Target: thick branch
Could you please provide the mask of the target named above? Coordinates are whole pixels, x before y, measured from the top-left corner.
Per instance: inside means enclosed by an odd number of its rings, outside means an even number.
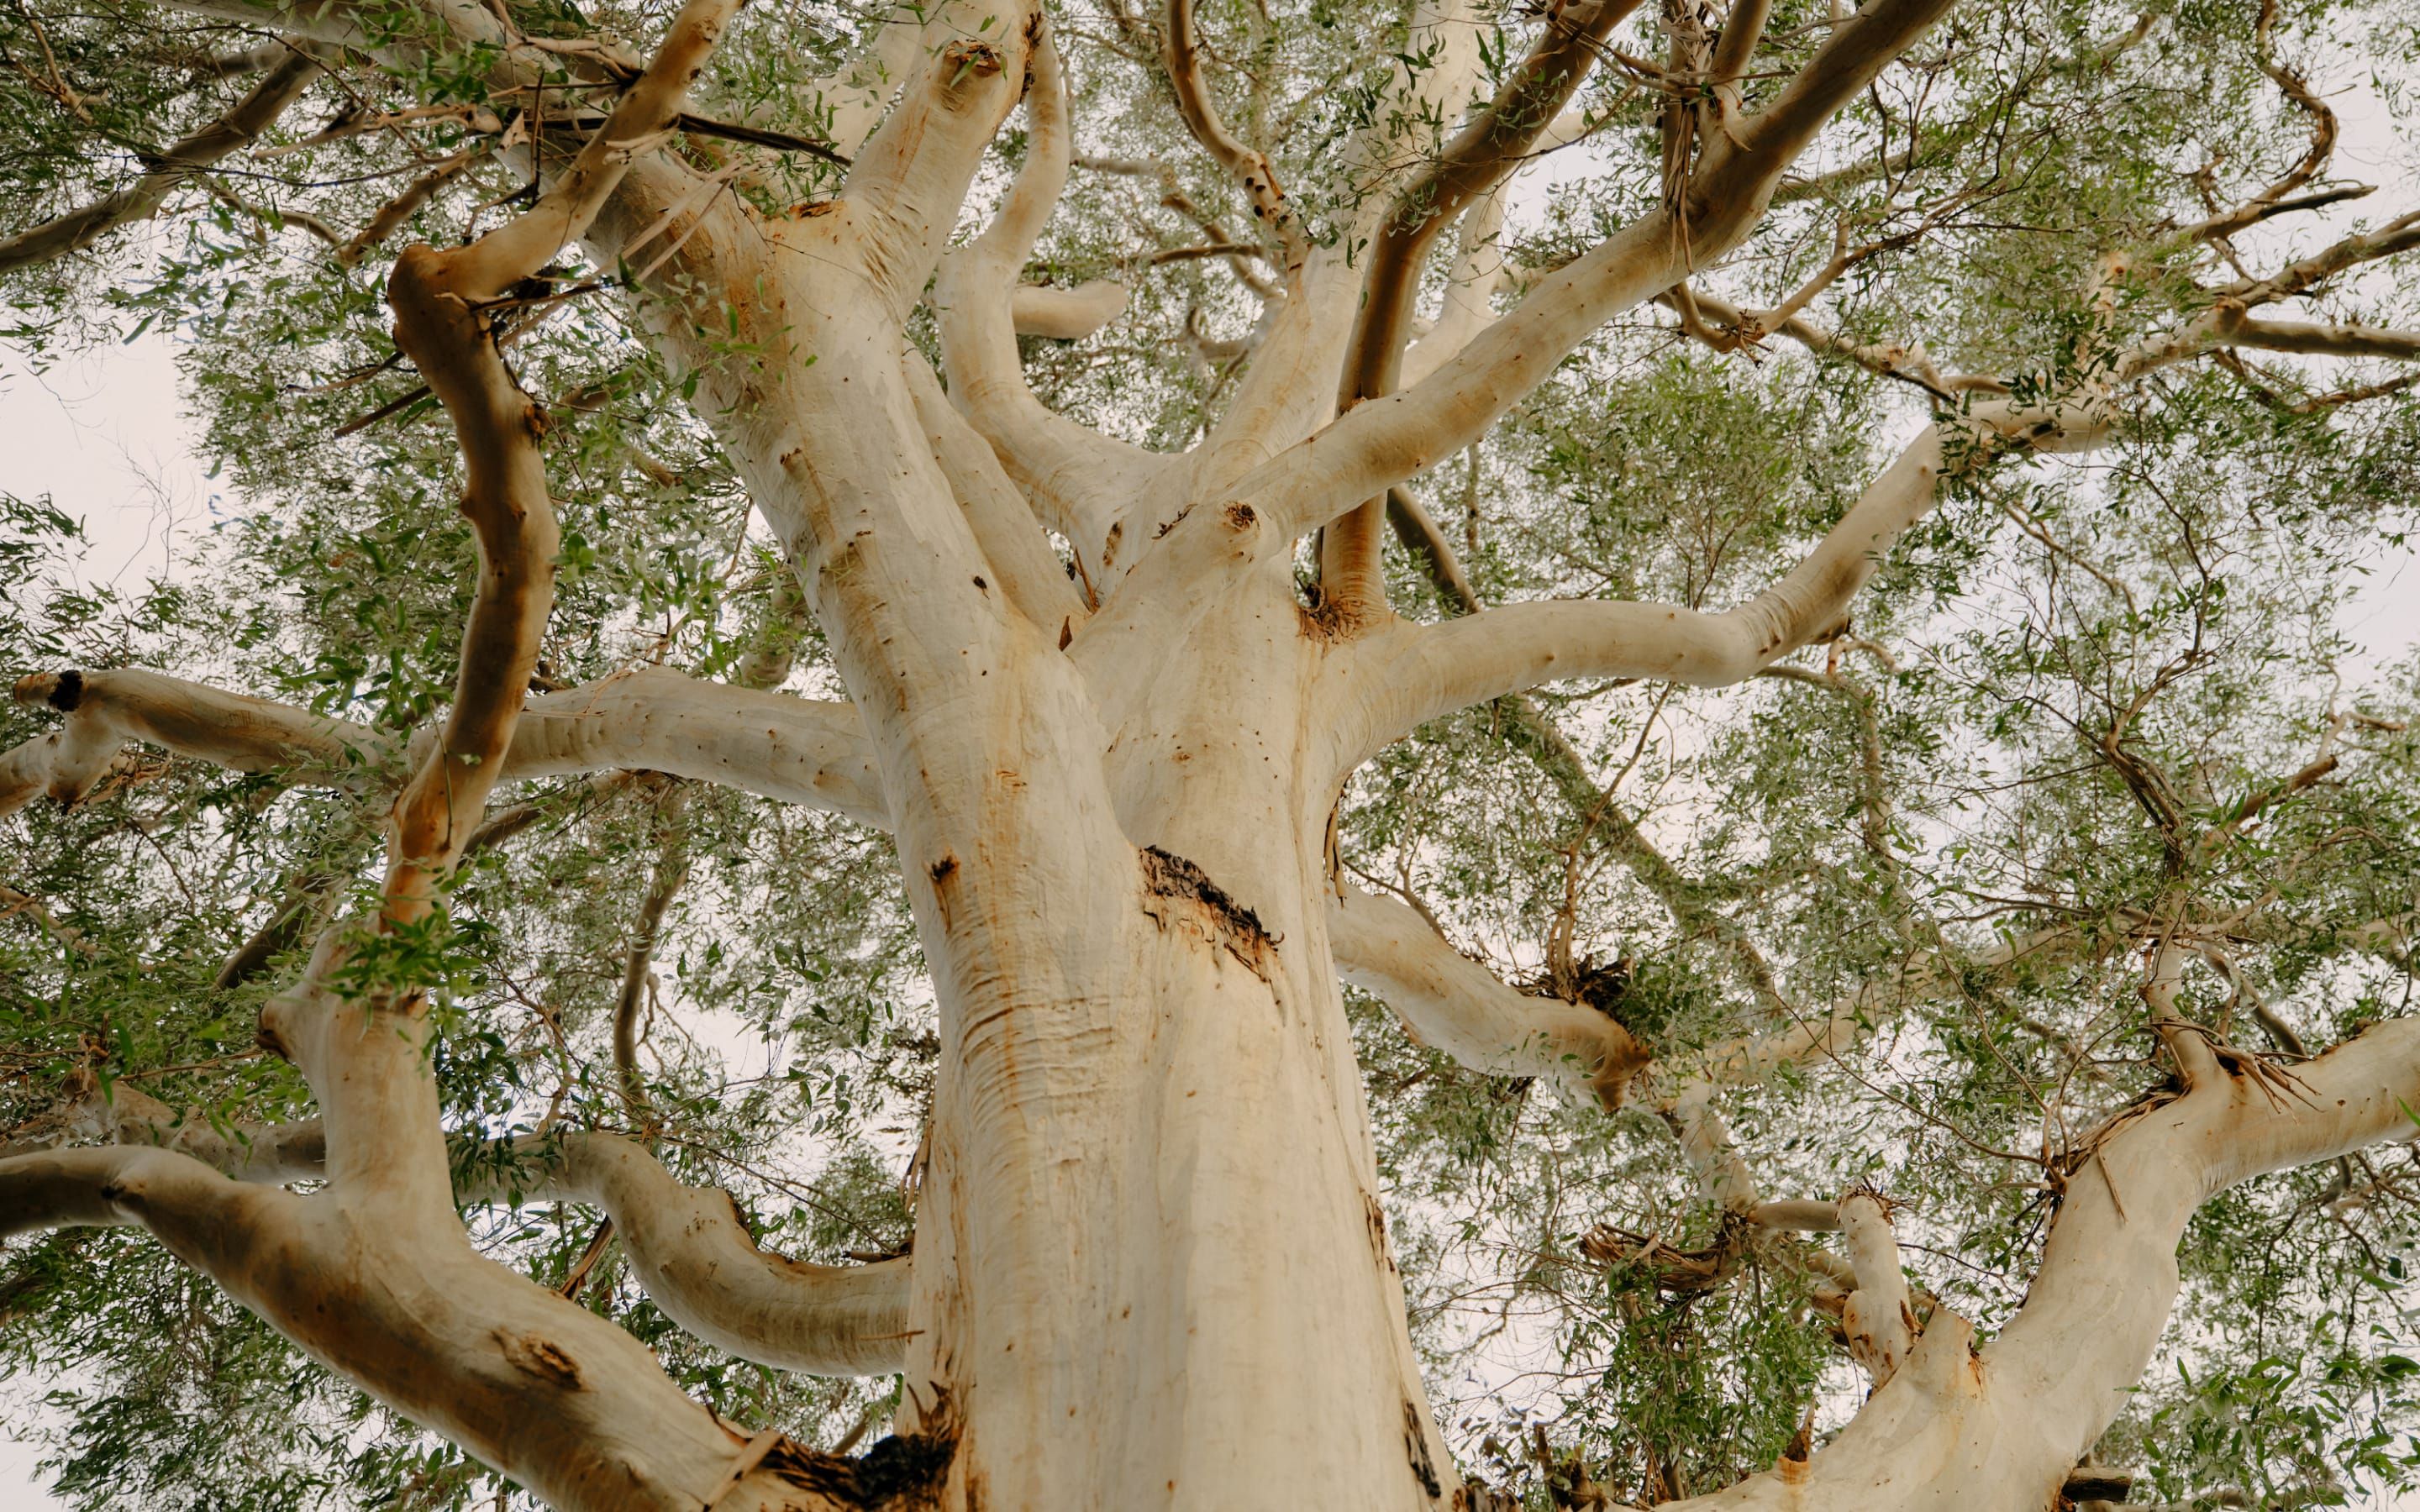
[[[1033,51],[1028,103],[1030,136],[1027,157],[991,224],[972,243],[944,258],[935,299],[951,400],[990,444],[1012,477],[1074,546],[1088,576],[1106,575],[1115,559],[1117,542],[1108,539],[1112,522],[1156,459],[1047,410],[1027,387],[1016,342],[1021,301],[1030,319],[1043,313],[1031,307],[1041,293],[1019,284],[1020,272],[1063,191],[1072,150],[1065,84],[1054,39],[1046,28]],[[1124,289],[1107,285],[1123,307]]]
[[[218,690],[137,669],[30,674],[15,684],[14,696],[21,704],[45,703],[68,716],[60,729],[0,755],[0,816],[14,810],[40,793],[67,805],[82,798],[109,769],[125,742],[138,739],[242,772],[292,771],[300,779],[339,786],[370,786],[388,780],[396,752],[392,740],[378,732],[283,704]]]
[[[938,34],[952,8],[948,0],[933,5],[901,4],[892,7],[868,46],[832,73],[817,80],[810,91],[823,101],[829,114],[828,132],[833,145],[844,153],[855,151],[875,129],[892,95],[911,73],[921,53]]]
[[[647,770],[729,786],[780,801],[837,811],[877,827],[888,827],[889,813],[857,714],[849,706],[705,682],[648,665],[600,681],[526,701],[515,724],[497,780],[535,779],[617,768]],[[77,689],[76,706],[66,727],[0,754],[0,814],[23,804],[58,775],[69,797],[84,793],[130,738],[156,744],[180,755],[250,772],[289,771],[297,781],[344,788],[380,789],[396,780],[396,742],[375,729],[140,670],[32,675],[19,684],[23,699],[58,703],[63,687]],[[411,765],[423,765],[435,736],[426,734],[411,743]]]
[[[1965,1320],[1938,1309],[1900,1365],[1844,1430],[1807,1463],[1785,1465],[1704,1500],[1711,1506],[1871,1504],[1875,1488],[1894,1484],[1988,1491],[2009,1504],[2047,1504],[2128,1401],[2163,1333],[2180,1283],[2176,1247],[2192,1214],[2216,1192],[2262,1172],[2321,1160],[2415,1132],[2408,1107],[2420,1106],[2420,1019],[2385,1022],[2295,1072],[2298,1092],[2285,1094],[2247,1069],[2219,1069],[2182,1096],[2152,1094],[2090,1137],[2067,1182],[2040,1268],[2019,1314],[1988,1348],[1978,1351]],[[1878,1242],[1858,1276],[1887,1286]]]
[[[648,68],[624,91],[608,119],[530,209],[469,245],[444,251],[414,246],[398,260],[389,289],[397,342],[453,419],[467,474],[462,507],[478,538],[480,582],[464,636],[454,702],[437,748],[406,788],[395,810],[384,916],[390,926],[410,925],[427,915],[436,883],[461,854],[502,767],[550,609],[558,534],[538,445],[547,422],[504,363],[484,307],[549,263],[564,245],[586,234],[636,153],[653,147],[677,113],[740,0],[686,0]]]
[[[1390,1004],[1418,1041],[1445,1052],[1465,1066],[1488,1072],[1547,1075],[1611,1108],[1620,1106],[1627,1081],[1646,1063],[1646,1052],[1621,1024],[1592,1006],[1519,993],[1501,982],[1485,967],[1457,952],[1411,907],[1347,887],[1329,910],[1329,932],[1337,967],[1342,979]]]
[[[433,926],[441,888],[473,835],[509,749],[551,609],[558,535],[540,448],[545,418],[504,363],[489,316],[497,301],[589,227],[634,155],[663,131],[738,0],[687,0],[649,68],[625,90],[611,116],[533,208],[465,247],[408,249],[388,282],[396,340],[451,418],[465,465],[461,508],[476,538],[480,568],[448,713],[437,740],[393,804],[378,933],[409,939]],[[434,1228],[452,1226],[447,1158],[429,1053],[424,956],[406,951],[402,969],[382,967],[371,953],[363,980],[343,976],[365,960],[360,930],[342,924],[323,934],[302,982],[264,1007],[261,1032],[302,1068],[324,1114],[330,1179],[349,1211],[377,1212],[381,1223]]]
[[[1876,1388],[1885,1384],[1905,1360],[1916,1335],[1916,1318],[1886,1203],[1876,1194],[1862,1189],[1850,1192],[1838,1204],[1838,1220],[1857,1286],[1844,1304],[1842,1320],[1852,1356],[1865,1368]]]
[[[1297,218],[1287,201],[1265,155],[1237,140],[1220,119],[1202,67],[1195,36],[1192,0],[1169,0],[1162,35],[1163,61],[1182,118],[1193,137],[1244,188],[1255,218],[1282,249],[1288,271],[1298,270],[1307,256],[1308,245]]]
[[[1460,708],[1550,681],[1585,677],[1633,677],[1714,687],[1742,681],[1835,625],[1892,544],[1932,508],[1946,467],[1969,467],[2003,447],[2045,452],[2084,450],[2103,443],[2109,431],[2098,415],[2072,407],[2032,411],[1987,404],[1962,424],[1928,429],[1865,494],[1818,547],[1779,582],[1734,610],[1712,614],[1675,606],[1625,602],[1540,601],[1504,606],[1431,627],[1398,625],[1368,642],[1373,664],[1365,733],[1347,750],[1353,764],[1419,725]],[[1945,437],[1959,449],[1947,461]]]
[[[73,1138],[116,1145],[160,1148],[193,1157],[235,1180],[271,1185],[319,1178],[324,1170],[324,1135],[317,1120],[271,1125],[237,1121],[219,1125],[166,1104],[122,1079],[103,1088],[85,1075],[81,1091],[60,1109],[18,1131],[33,1136],[11,1148],[0,1148],[0,1157]]]
[[[987,14],[982,40],[960,38],[938,49],[855,161],[839,201],[846,219],[830,233],[847,243],[873,291],[895,319],[904,319],[937,268],[960,207],[991,139],[1023,90],[1038,33],[1038,13],[1021,0],[1005,0]]]
[[[1295,538],[1470,443],[1606,319],[1657,293],[1734,247],[1754,225],[1780,176],[1825,120],[1947,10],[1951,0],[1875,0],[1839,28],[1769,107],[1712,146],[1681,207],[1650,214],[1542,281],[1528,297],[1425,380],[1388,397],[1370,401],[1241,480],[1235,491],[1261,510],[1269,526],[1264,550],[1285,549]]]
[[[1573,96],[1604,39],[1639,0],[1584,0],[1548,11],[1543,35],[1490,106],[1443,148],[1436,162],[1402,193],[1370,249],[1360,313],[1345,360],[1339,402],[1344,409],[1394,391],[1402,378],[1404,347],[1421,274],[1438,234],[1504,181]],[[1375,497],[1330,526],[1321,542],[1322,596],[1352,618],[1374,614],[1385,602],[1380,546],[1385,501]]]
[[[769,1512],[773,1507],[831,1512],[859,1507],[851,1464],[782,1446],[780,1456],[741,1458],[751,1444],[674,1387],[646,1348],[614,1323],[478,1256],[456,1227],[369,1227],[341,1202],[232,1181],[192,1157],[169,1149],[125,1146],[50,1151],[0,1160],[0,1236],[70,1226],[141,1226],[312,1355],[566,1512]]]
[[[964,509],[968,527],[1011,603],[1033,625],[1054,631],[1065,631],[1087,615],[1086,605],[1045,535],[1030,503],[1012,482],[996,453],[959,409],[955,409],[921,354],[911,351],[904,355],[905,374],[917,418],[926,434],[936,462]]]
[[[1065,341],[1080,340],[1094,333],[1125,311],[1129,293],[1124,285],[1112,279],[1095,279],[1068,289],[1020,283],[1009,296],[1014,331],[1018,335]]]
[[[740,1358],[826,1377],[895,1374],[905,1354],[909,1262],[907,1257],[836,1268],[802,1263],[759,1249],[728,1193],[682,1184],[640,1145],[611,1134],[572,1132],[522,1139],[497,1160],[478,1146],[462,1146],[454,1185],[458,1202],[540,1199],[596,1205],[611,1218],[644,1289],[680,1327]],[[232,1181],[272,1186],[325,1176],[323,1134],[317,1119],[279,1125],[237,1124],[220,1132],[120,1081],[104,1096],[95,1089],[53,1120],[58,1132],[135,1150],[156,1149],[189,1157]],[[23,1145],[0,1151],[0,1174],[9,1169],[17,1153],[69,1156],[68,1165],[105,1165],[113,1151],[94,1149],[26,1150]],[[26,1220],[34,1227],[85,1221],[69,1211]],[[8,1232],[6,1204],[0,1201],[0,1238]],[[220,1190],[204,1180],[194,1190]]]
[[[888,827],[889,812],[861,722],[851,706],[706,682],[651,667],[642,667],[596,684],[528,701],[501,772],[508,779],[562,776],[613,767],[639,768],[734,787],[781,801],[831,810],[877,827]]]
[[[548,1195],[593,1203],[608,1212],[647,1294],[685,1330],[737,1356],[779,1367],[824,1376],[884,1375],[898,1372],[906,1354],[909,1260],[905,1257],[859,1266],[825,1267],[794,1261],[759,1249],[728,1193],[683,1185],[640,1146],[613,1135],[589,1133],[566,1135],[550,1149],[538,1142],[533,1149]]]
[[[2420,332],[2350,324],[2254,319],[2246,318],[2221,327],[2216,338],[2218,345],[2328,356],[2381,358],[2401,361],[2420,361]]]

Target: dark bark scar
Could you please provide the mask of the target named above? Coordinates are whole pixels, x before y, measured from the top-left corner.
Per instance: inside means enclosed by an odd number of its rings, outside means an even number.
[[[792,1486],[839,1505],[872,1512],[923,1512],[941,1506],[941,1493],[963,1430],[946,1388],[935,1387],[938,1400],[918,1432],[883,1438],[858,1458],[829,1455],[783,1439],[763,1458],[762,1470]]]
[[[1391,1273],[1396,1270],[1388,1244],[1386,1220],[1383,1209],[1377,1199],[1365,1191],[1362,1197],[1370,1240],[1374,1257],[1382,1270]]]
[[[1421,1420],[1421,1410],[1407,1398],[1404,1403],[1404,1437],[1408,1461],[1416,1478],[1429,1499],[1440,1499],[1444,1492],[1426,1442]]]
[[[1181,925],[1201,935],[1206,942],[1222,948],[1264,981],[1270,979],[1279,940],[1266,930],[1255,914],[1213,882],[1195,862],[1156,846],[1147,846],[1140,853],[1145,880],[1143,911],[1164,929]]]

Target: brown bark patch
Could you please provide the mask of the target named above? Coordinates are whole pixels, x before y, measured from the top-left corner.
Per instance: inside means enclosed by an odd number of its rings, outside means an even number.
[[[1812,1416],[1803,1421],[1782,1452],[1775,1466],[1775,1474],[1786,1485],[1795,1486],[1806,1482],[1811,1471],[1812,1443]]]
[[[576,1362],[560,1345],[535,1334],[516,1334],[499,1328],[496,1335],[506,1362],[525,1374],[547,1381],[566,1390],[584,1389],[584,1381]]]
[[[1222,948],[1264,981],[1271,976],[1277,941],[1250,910],[1212,881],[1195,862],[1157,846],[1147,846],[1140,854],[1145,884],[1144,912],[1165,929],[1180,923],[1202,934],[1209,943]]]
[[[1727,1285],[1745,1258],[1754,1238],[1752,1224],[1736,1213],[1727,1213],[1720,1219],[1714,1243],[1700,1248],[1683,1248],[1656,1237],[1602,1225],[1582,1237],[1578,1246],[1585,1257],[1612,1270],[1628,1273],[1668,1297],[1699,1296]]]
[[[942,57],[943,65],[955,68],[961,77],[970,74],[979,77],[988,77],[1001,71],[1004,63],[998,50],[983,42],[959,41],[952,43],[943,50]]]
[[[1315,603],[1295,605],[1298,632],[1307,639],[1327,642],[1341,642],[1353,639],[1370,625],[1372,617],[1357,607],[1341,598],[1331,598],[1314,588]]]
[[[2062,1486],[2059,1505],[2065,1506],[2083,1502],[2122,1503],[2128,1499],[2133,1485],[2133,1476],[2128,1473],[2086,1466],[2071,1473]]]
[[[70,669],[58,673],[44,700],[54,708],[64,713],[71,713],[80,705],[85,688],[84,675],[79,670]]]

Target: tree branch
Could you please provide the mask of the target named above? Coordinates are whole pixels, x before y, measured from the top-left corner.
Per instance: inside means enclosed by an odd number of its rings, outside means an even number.
[[[1952,0],[1874,0],[1831,38],[1767,108],[1710,147],[1680,205],[1644,217],[1544,280],[1521,304],[1481,332],[1464,350],[1418,385],[1359,406],[1239,481],[1235,491],[1259,510],[1268,524],[1264,550],[1283,550],[1299,535],[1469,444],[1605,320],[1651,297],[1729,251],[1750,231],[1780,177],[1827,117],[1946,11]]]
[[[2328,356],[2381,358],[2401,361],[2420,361],[2420,332],[2350,324],[2252,319],[2247,317],[2220,327],[2216,345]]]
[[[986,17],[985,41],[961,37],[939,48],[858,156],[845,182],[839,204],[845,217],[830,233],[849,242],[857,264],[894,321],[905,319],[938,266],[962,202],[990,140],[1022,92],[1040,34],[1039,13],[1025,0],[1005,0]]]
[[[907,381],[935,459],[964,509],[969,528],[1013,606],[1036,627],[1068,633],[1090,611],[1045,535],[1029,502],[1010,480],[994,450],[950,401],[921,355],[910,351],[904,358]]]
[[[832,144],[844,153],[856,150],[876,128],[895,91],[913,71],[921,54],[934,45],[952,10],[951,0],[930,5],[894,4],[879,25],[869,46],[831,73],[816,80],[810,92],[823,101],[829,111],[829,133]]]
[[[1916,1334],[1916,1318],[1886,1203],[1876,1194],[1860,1188],[1843,1196],[1838,1205],[1839,1224],[1857,1285],[1845,1303],[1842,1320],[1852,1356],[1864,1367],[1876,1388],[1885,1384],[1906,1359]]]
[[[613,1057],[619,1090],[634,1126],[651,1132],[656,1126],[655,1114],[638,1059],[641,1021],[651,991],[653,960],[659,943],[664,916],[689,876],[687,840],[680,826],[683,791],[675,787],[663,800],[656,817],[664,833],[628,949],[612,1024]]]
[[[302,779],[343,787],[367,787],[391,779],[395,744],[380,733],[264,700],[230,694],[137,669],[31,674],[18,681],[12,694],[20,704],[47,704],[68,716],[60,729],[0,754],[0,816],[13,811],[40,793],[66,806],[81,799],[110,768],[125,741],[141,739],[236,770],[253,772],[293,770]]]
[[[497,781],[535,779],[620,768],[648,770],[737,788],[776,800],[836,811],[877,827],[888,827],[889,813],[860,720],[851,706],[706,682],[643,665],[597,682],[525,701],[498,770]],[[397,743],[371,728],[136,669],[33,675],[19,683],[21,699],[57,703],[62,687],[74,687],[79,699],[66,727],[0,754],[0,813],[25,802],[57,773],[73,795],[85,792],[129,738],[154,743],[180,755],[250,772],[289,771],[302,783],[377,791],[396,781]],[[409,745],[410,765],[425,766],[437,736],[425,732]]]
[[[1280,247],[1288,274],[1298,273],[1308,255],[1308,242],[1264,154],[1239,142],[1221,121],[1203,74],[1195,39],[1192,0],[1169,0],[1162,33],[1162,59],[1183,121],[1193,137],[1245,190],[1256,222]]]
[[[1346,355],[1338,404],[1342,409],[1393,391],[1403,378],[1404,345],[1422,272],[1438,234],[1504,182],[1542,134],[1549,131],[1581,82],[1604,39],[1639,0],[1581,0],[1547,11],[1544,31],[1521,65],[1486,110],[1444,147],[1436,161],[1400,195],[1369,251],[1360,313]],[[1381,553],[1384,498],[1378,496],[1333,522],[1322,536],[1320,553],[1322,601],[1352,624],[1374,616],[1386,606]]]
[[[802,1263],[759,1249],[729,1195],[719,1188],[685,1186],[639,1144],[601,1132],[574,1131],[520,1139],[502,1150],[465,1142],[456,1149],[454,1197],[464,1204],[543,1198],[595,1206],[609,1215],[645,1292],[683,1329],[736,1356],[780,1368],[827,1377],[896,1373],[905,1355],[910,1261],[905,1257],[841,1268]],[[19,1157],[60,1156],[63,1168],[109,1166],[113,1156],[155,1149],[203,1165],[229,1181],[272,1186],[324,1177],[324,1136],[318,1119],[280,1125],[236,1124],[222,1133],[119,1080],[105,1096],[96,1088],[47,1122],[61,1134],[99,1139],[119,1149],[27,1149],[23,1144],[0,1149],[0,1238],[30,1228],[93,1221],[90,1193],[45,1212],[29,1193],[26,1216],[12,1229],[6,1193]],[[225,1184],[178,1165],[184,1190],[207,1196]],[[105,1221],[141,1222],[124,1214]]]
[[[163,1149],[193,1157],[234,1180],[272,1186],[319,1178],[324,1172],[324,1135],[318,1119],[273,1125],[237,1121],[219,1124],[168,1105],[121,1077],[104,1088],[81,1068],[70,1081],[71,1098],[63,1107],[19,1127],[17,1143],[0,1149],[0,1158],[47,1148],[69,1139],[94,1140],[104,1144]]]
[[[1063,191],[1072,148],[1065,83],[1054,39],[1046,27],[1034,46],[1028,102],[1029,153],[992,223],[972,243],[944,257],[935,299],[952,404],[965,414],[1050,525],[1068,537],[1092,579],[1104,582],[1117,554],[1111,524],[1158,460],[1047,410],[1027,387],[1016,341],[1020,272]]]
[[[510,748],[551,609],[558,534],[541,452],[545,417],[505,364],[489,318],[494,304],[594,222],[632,158],[664,131],[738,0],[687,0],[648,68],[623,93],[611,116],[530,210],[464,247],[407,249],[388,283],[396,342],[449,413],[465,463],[461,510],[473,529],[481,565],[457,671],[454,702],[434,745],[397,796],[390,814],[386,871],[375,934],[400,950],[368,951],[369,933],[343,923],[324,933],[300,985],[271,998],[262,1011],[262,1035],[301,1067],[324,1114],[330,1178],[348,1211],[377,1214],[381,1223],[433,1228],[453,1227],[446,1151],[428,1046],[427,952],[413,948],[434,925],[440,890],[474,833]]]
[[[256,141],[318,77],[326,66],[318,56],[298,46],[287,46],[280,60],[224,115],[146,161],[146,171],[132,184],[85,207],[33,226],[0,242],[0,275],[46,262],[87,247],[112,229],[156,215],[176,187],[192,179],[203,169]]]
[[[304,1350],[414,1421],[441,1433],[566,1512],[855,1512],[861,1500],[812,1489],[854,1487],[852,1463],[793,1449],[739,1463],[748,1443],[666,1379],[649,1350],[613,1322],[480,1257],[456,1226],[365,1229],[362,1216],[329,1195],[312,1197],[233,1181],[188,1155],[162,1149],[123,1146],[48,1151],[0,1159],[0,1237],[58,1227],[140,1226]]]
[[[833,810],[877,827],[889,827],[889,811],[861,721],[851,706],[706,682],[648,666],[593,684],[528,701],[500,774],[506,779],[535,779],[621,767],[659,771],[686,779],[727,785],[780,801]]]
[[[1416,1041],[1440,1050],[1468,1068],[1497,1074],[1545,1075],[1611,1109],[1620,1107],[1628,1080],[1647,1062],[1647,1053],[1621,1024],[1596,1007],[1515,992],[1477,963],[1459,953],[1411,908],[1346,885],[1328,910],[1328,928],[1337,968],[1344,980],[1381,998],[1396,1011]]]
[[[1125,311],[1129,294],[1124,284],[1110,279],[1097,279],[1068,288],[1028,284],[1017,284],[1009,297],[1015,334],[1063,341],[1078,341],[1094,334]]]
[[[1822,543],[1785,578],[1746,604],[1716,615],[1675,606],[1622,602],[1539,601],[1503,606],[1433,626],[1396,625],[1364,642],[1370,661],[1363,711],[1356,715],[1344,748],[1352,765],[1419,725],[1463,707],[1554,680],[1588,677],[1635,677],[1716,687],[1742,681],[1835,625],[1893,543],[1933,507],[1944,470],[1972,468],[2002,449],[2071,453],[2104,444],[2110,431],[2100,414],[2077,405],[2037,409],[1978,404],[1963,421],[1929,427],[1865,493]]]
[[[639,1145],[602,1133],[581,1133],[532,1143],[526,1152],[549,1195],[592,1203],[608,1212],[645,1291],[682,1329],[742,1359],[820,1376],[880,1376],[899,1372],[907,1351],[910,1261],[907,1257],[864,1265],[830,1267],[794,1261],[759,1249],[729,1195],[720,1189],[684,1186]]]

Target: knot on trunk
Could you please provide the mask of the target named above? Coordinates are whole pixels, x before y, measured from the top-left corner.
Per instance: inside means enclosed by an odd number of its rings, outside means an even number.
[[[1314,583],[1307,592],[1311,602],[1296,605],[1297,629],[1304,639],[1328,643],[1339,643],[1354,639],[1375,626],[1381,619],[1392,619],[1391,611],[1374,611],[1369,607],[1342,596],[1331,597]]]

